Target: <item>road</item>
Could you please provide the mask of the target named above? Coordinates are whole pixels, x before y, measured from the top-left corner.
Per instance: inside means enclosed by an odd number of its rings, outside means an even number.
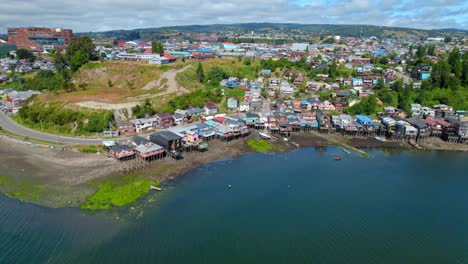
[[[26,137],[42,140],[64,144],[79,145],[96,145],[101,144],[104,139],[71,137],[60,136],[41,132],[24,127],[18,124],[9,117],[5,115],[1,110],[0,113],[0,126],[4,129],[16,134]]]

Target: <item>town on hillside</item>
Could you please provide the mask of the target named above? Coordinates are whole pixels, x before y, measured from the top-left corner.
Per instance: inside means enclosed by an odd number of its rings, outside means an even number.
[[[284,35],[261,37],[250,31],[244,37],[253,41],[238,43],[225,36],[197,33],[185,38],[177,37],[161,39],[91,39],[83,35],[74,38],[72,30],[40,28],[10,28],[7,33],[8,39],[0,44],[0,108],[4,113],[42,124],[42,120],[33,119],[35,109],[30,98],[73,86],[69,93],[75,92],[76,85],[69,85],[70,75],[91,61],[98,63],[133,63],[168,66],[183,63],[193,66],[196,78],[192,82],[209,91],[205,97],[199,93],[197,102],[191,100],[197,91],[188,89],[189,94],[173,94],[168,104],[173,108],[154,109],[149,101],[132,108],[133,113],[126,115],[111,115],[92,131],[101,133],[107,140],[103,141],[111,156],[124,160],[138,157],[150,160],[166,157],[181,158],[184,151],[204,151],[208,149],[208,142],[214,139],[228,141],[246,136],[256,129],[267,139],[275,135],[283,140],[298,132],[336,133],[379,140],[405,140],[415,146],[432,136],[454,144],[468,144],[468,39],[452,37],[422,37],[393,38],[334,36],[316,35],[314,41],[275,43],[276,38],[285,39]],[[204,69],[208,62],[215,65],[219,62],[233,61],[251,72],[230,71],[215,67]],[[41,83],[41,89],[37,88],[41,79],[56,80],[63,87],[48,89],[52,82]],[[116,141],[118,137],[131,138],[126,141]],[[113,87],[109,79],[108,89]]]

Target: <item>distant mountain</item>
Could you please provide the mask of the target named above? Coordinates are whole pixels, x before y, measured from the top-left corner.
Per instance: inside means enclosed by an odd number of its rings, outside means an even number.
[[[117,30],[102,32],[78,33],[90,35],[95,38],[114,38],[127,40],[132,39],[141,39],[146,40],[158,38],[164,38],[187,34],[197,34],[201,33],[222,35],[228,32],[239,34],[248,34],[253,31],[257,34],[269,34],[274,33],[289,38],[300,38],[301,35],[330,35],[349,36],[356,37],[361,36],[366,37],[375,36],[381,38],[390,38],[413,37],[419,38],[430,37],[444,37],[449,35],[453,37],[463,37],[468,34],[468,30],[464,30],[451,28],[447,29],[436,29],[428,30],[408,28],[365,25],[341,25],[319,24],[304,24],[282,23],[244,23],[242,24],[225,24],[197,25],[177,26],[154,28],[148,28],[128,30]]]

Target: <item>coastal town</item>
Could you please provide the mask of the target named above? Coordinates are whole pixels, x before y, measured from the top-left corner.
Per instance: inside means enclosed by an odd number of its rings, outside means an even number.
[[[178,61],[198,63],[199,67],[206,61],[238,60],[247,65],[260,61],[254,79],[238,76],[230,76],[224,71],[215,85],[225,98],[224,107],[214,102],[206,101],[201,105],[178,109],[173,112],[146,113],[139,118],[113,116],[111,126],[104,130],[102,144],[109,150],[109,155],[120,160],[138,158],[152,160],[165,157],[182,158],[184,151],[207,151],[210,139],[226,141],[244,137],[257,130],[263,139],[269,139],[276,134],[278,139],[289,141],[293,133],[306,132],[325,134],[339,133],[346,136],[363,137],[379,141],[404,141],[419,149],[418,143],[434,137],[453,144],[468,144],[468,121],[465,108],[458,109],[443,103],[428,105],[408,101],[392,105],[392,98],[382,90],[423,90],[441,57],[436,55],[456,51],[458,57],[467,52],[466,39],[426,38],[381,39],[372,36],[367,38],[324,36],[316,43],[295,43],[287,44],[218,42],[219,37],[198,35],[193,41],[176,38],[163,42],[132,40],[93,40],[96,54],[100,54],[100,61],[134,63],[146,63],[152,65],[172,65]],[[37,28],[13,28],[8,30],[9,41],[3,45],[8,52],[5,58],[0,60],[2,86],[0,107],[4,113],[17,115],[25,102],[43,91],[8,88],[8,84],[17,82],[18,74],[28,74],[35,71],[57,71],[53,58],[48,55],[66,47],[72,40],[72,30]],[[18,51],[12,47],[24,49],[39,56],[40,60],[18,59]],[[355,107],[375,99],[371,110]],[[430,62],[417,64],[410,68],[407,61],[415,59]],[[241,96],[225,96],[229,90],[239,90]],[[353,108],[364,112],[348,111]],[[41,42],[33,36],[40,36]]]

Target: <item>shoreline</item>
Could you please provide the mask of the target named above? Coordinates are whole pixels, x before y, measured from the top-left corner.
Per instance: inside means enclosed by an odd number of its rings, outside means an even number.
[[[116,182],[124,176],[118,171],[118,161],[106,157],[106,155],[86,154],[68,150],[63,151],[11,142],[0,138],[0,154],[6,158],[0,164],[0,190],[9,197],[14,198],[48,207],[79,207],[85,202],[87,198],[96,192],[99,184],[107,181]],[[159,181],[163,185],[188,172],[202,165],[228,158],[235,158],[241,155],[251,153],[260,153],[247,146],[247,139],[261,139],[255,131],[246,137],[228,142],[223,142],[216,139],[208,142],[209,148],[207,152],[184,152],[184,160],[174,160],[169,158],[155,161],[147,168],[132,174],[154,181]],[[355,150],[379,148],[401,150],[417,150],[406,142],[381,142],[371,138],[364,138],[346,137],[340,134],[331,134],[319,135],[312,133],[294,133],[288,143],[282,140],[270,140],[273,148],[267,152],[285,152],[297,149],[291,142],[297,143],[301,147],[316,147],[321,148],[333,146]],[[468,152],[468,145],[456,144],[460,147],[454,149],[455,145],[439,140],[431,139],[421,145],[426,149],[421,151],[459,151]]]

